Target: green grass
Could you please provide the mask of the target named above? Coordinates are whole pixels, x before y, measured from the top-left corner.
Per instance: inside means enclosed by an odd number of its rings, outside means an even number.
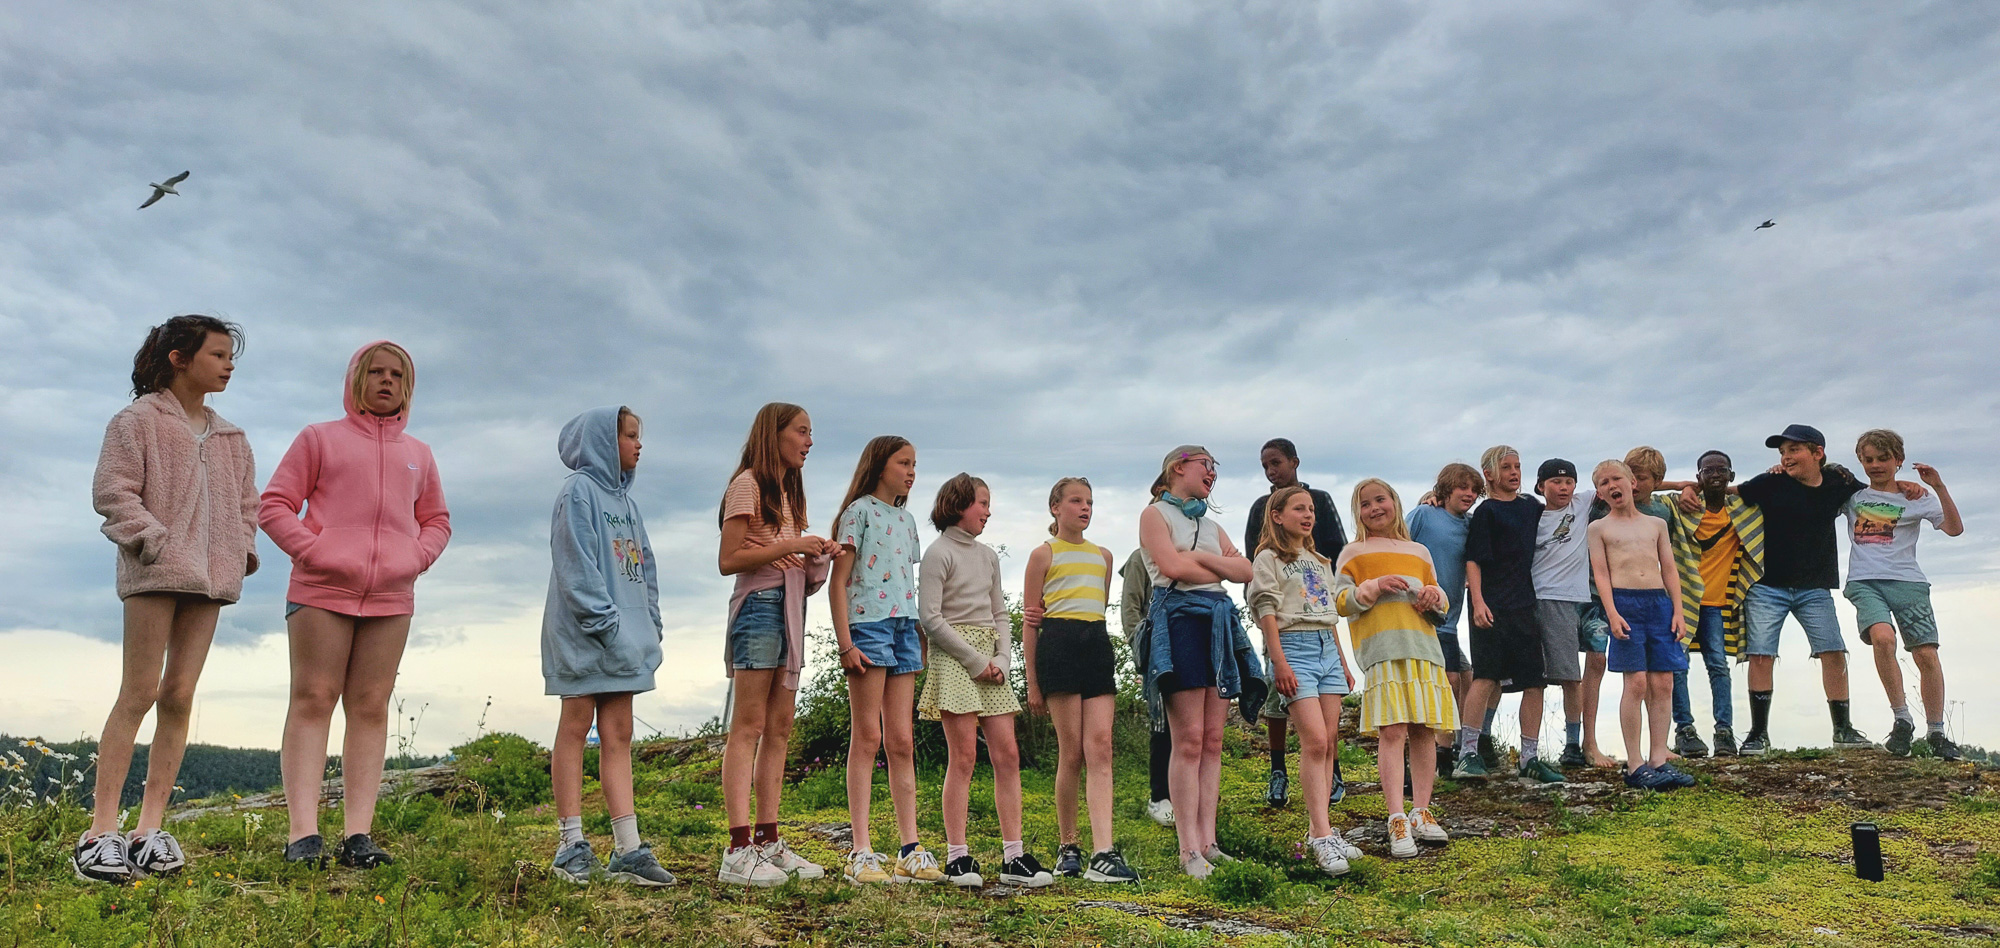
[[[1264,762],[1257,752],[1229,759],[1224,778],[1223,842],[1247,860],[1201,884],[1175,872],[1173,835],[1144,819],[1144,758],[1125,754],[1118,773],[1117,838],[1145,881],[1125,890],[1067,882],[1040,893],[1002,899],[918,886],[858,891],[835,880],[754,893],[721,889],[712,878],[725,835],[714,761],[700,754],[639,763],[636,780],[643,831],[683,884],[668,890],[580,889],[546,875],[556,835],[546,798],[545,758],[503,738],[447,794],[384,801],[377,834],[400,862],[372,873],[303,869],[282,863],[283,814],[214,813],[175,826],[195,861],[182,875],[118,889],[75,882],[66,867],[68,848],[87,821],[81,810],[45,806],[0,812],[0,945],[693,945],[822,944],[917,945],[1484,945],[1968,945],[1917,926],[1991,925],[2000,918],[2000,809],[1982,796],[1940,809],[1864,815],[1835,805],[1800,806],[1703,787],[1581,817],[1569,812],[1538,832],[1457,841],[1439,855],[1395,864],[1374,854],[1338,881],[1320,876],[1296,847],[1306,828],[1300,805],[1275,813],[1261,807]],[[784,813],[794,848],[838,871],[840,852],[804,827],[847,822],[842,768],[838,763],[813,770],[789,788]],[[1865,815],[1881,824],[1891,875],[1880,885],[1857,880],[1846,860],[1848,823]],[[1028,845],[1050,862],[1057,844],[1051,774],[1035,770],[1025,775]],[[999,844],[988,770],[981,766],[970,833],[981,861],[997,865]],[[925,844],[943,851],[936,769],[921,774],[920,824]],[[1335,811],[1337,828],[1383,818],[1381,795],[1355,793]],[[881,849],[896,839],[885,780],[877,779],[873,831]],[[1238,935],[1175,926],[1232,919],[1284,934]],[[1135,902],[1148,916],[1076,905],[1082,899]],[[608,847],[608,824],[595,807],[587,824],[601,853]],[[1374,779],[1365,756],[1350,748],[1349,779]],[[1441,797],[1440,810],[1475,806],[1467,791]],[[327,811],[324,826],[335,832],[340,813]]]

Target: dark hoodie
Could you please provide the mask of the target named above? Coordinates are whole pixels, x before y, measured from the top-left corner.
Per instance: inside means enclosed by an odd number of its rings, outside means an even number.
[[[554,505],[551,527],[552,571],[542,629],[542,667],[548,695],[579,695],[651,691],[655,686],[654,673],[662,661],[656,566],[640,513],[628,493],[636,472],[621,470],[618,441],[619,406],[587,410],[565,425],[558,438],[558,454],[571,470]]]

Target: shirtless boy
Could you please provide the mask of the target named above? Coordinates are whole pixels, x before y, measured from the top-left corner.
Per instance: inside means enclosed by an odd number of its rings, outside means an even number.
[[[1678,575],[1665,521],[1640,513],[1635,504],[1632,473],[1622,461],[1608,460],[1597,464],[1591,481],[1611,512],[1590,530],[1588,538],[1593,576],[1612,636],[1607,659],[1608,670],[1625,676],[1620,715],[1627,756],[1626,784],[1633,787],[1662,790],[1694,785],[1693,778],[1668,763],[1668,736],[1674,672],[1687,669],[1687,629],[1682,616]],[[1642,722],[1650,739],[1644,755],[1640,754]]]

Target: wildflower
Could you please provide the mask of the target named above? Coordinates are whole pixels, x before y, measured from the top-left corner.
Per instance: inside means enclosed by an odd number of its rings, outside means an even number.
[[[44,757],[51,757],[55,756],[55,752],[45,745],[33,745],[40,751]]]
[[[379,904],[386,904],[385,900],[382,896],[378,894],[373,897],[375,902]]]
[[[703,809],[703,805],[699,804],[694,805],[694,809],[698,811]]]
[[[503,811],[497,807],[491,812],[496,821],[501,821],[505,819],[505,815]]]

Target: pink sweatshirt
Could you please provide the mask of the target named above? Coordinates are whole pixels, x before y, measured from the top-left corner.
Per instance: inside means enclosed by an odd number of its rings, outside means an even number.
[[[381,343],[373,341],[359,349],[350,360],[343,390],[345,418],[307,426],[297,437],[268,482],[261,499],[259,522],[268,537],[294,561],[286,599],[291,602],[352,616],[387,616],[413,613],[415,580],[442,554],[452,531],[436,464],[427,445],[404,433],[408,411],[388,418],[368,414],[353,400],[353,382],[362,354]],[[408,385],[414,390],[414,362]]]
[[[244,576],[258,568],[254,544],[257,505],[253,456],[244,431],[207,409],[207,436],[197,440],[181,404],[171,393],[156,392],[140,397],[109,422],[92,484],[93,507],[104,517],[103,531],[117,546],[117,592],[120,598],[149,593],[191,594],[231,603],[239,600]]]

